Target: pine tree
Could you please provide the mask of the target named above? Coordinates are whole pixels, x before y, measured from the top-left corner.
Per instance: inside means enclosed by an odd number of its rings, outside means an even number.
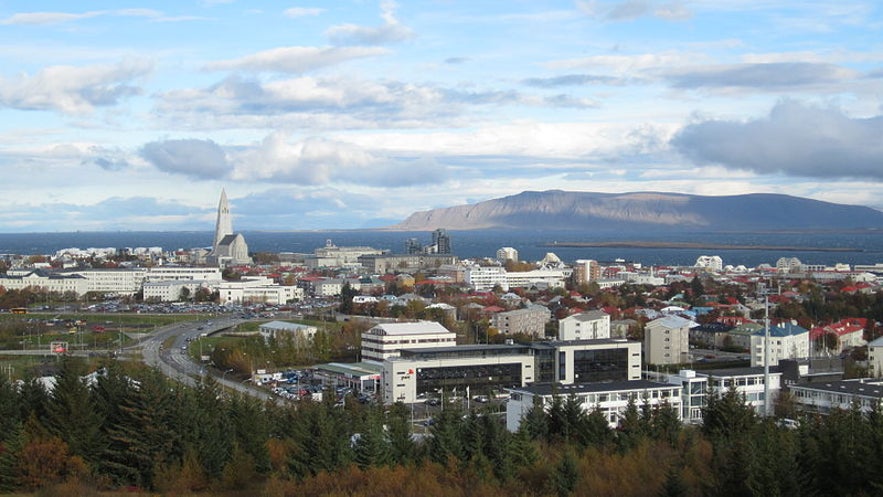
[[[73,454],[83,457],[86,461],[93,464],[97,463],[107,444],[107,440],[102,430],[104,414],[100,412],[89,387],[82,378],[83,370],[73,359],[65,357],[61,363],[61,368],[56,378],[56,382],[48,401],[46,426],[57,436],[65,442]]]

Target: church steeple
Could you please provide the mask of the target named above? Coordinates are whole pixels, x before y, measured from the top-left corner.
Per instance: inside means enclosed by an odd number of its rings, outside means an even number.
[[[232,223],[227,197],[224,188],[221,193],[218,208],[215,235],[213,244],[213,248],[216,252],[219,244],[224,237],[228,235],[233,234]]]

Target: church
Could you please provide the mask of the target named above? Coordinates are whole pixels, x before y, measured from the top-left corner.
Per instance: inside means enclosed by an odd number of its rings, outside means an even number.
[[[251,264],[252,261],[248,254],[248,246],[242,234],[233,232],[231,216],[227,197],[224,189],[222,189],[217,215],[215,234],[212,251],[207,258],[208,263],[222,268],[231,265],[238,265]]]

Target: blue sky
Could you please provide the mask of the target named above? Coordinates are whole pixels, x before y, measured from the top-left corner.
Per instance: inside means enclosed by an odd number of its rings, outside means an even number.
[[[289,2],[279,1],[71,2],[0,1],[0,192],[0,232],[135,230],[212,230],[219,192],[226,187],[238,230],[290,230],[375,227],[395,223],[415,211],[471,203],[530,190],[554,189],[607,192],[658,191],[711,195],[773,192],[883,209],[883,20],[878,2],[744,0],[676,1],[381,1]]]

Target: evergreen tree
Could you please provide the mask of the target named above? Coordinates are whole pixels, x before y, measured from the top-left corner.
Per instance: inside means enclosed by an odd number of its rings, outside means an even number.
[[[435,418],[435,422],[430,429],[432,436],[429,441],[429,454],[432,460],[440,464],[446,464],[449,459],[463,460],[465,451],[463,446],[462,427],[462,420],[458,411],[453,409],[445,409]]]
[[[576,456],[568,448],[564,453],[561,459],[556,466],[552,481],[553,489],[558,497],[566,497],[572,494],[576,487],[579,480],[578,463]]]
[[[413,462],[416,456],[417,448],[414,441],[411,436],[411,424],[409,418],[409,413],[405,405],[401,403],[396,403],[391,406],[386,419],[387,431],[387,435],[389,440],[391,461],[396,464],[404,465]]]
[[[660,497],[688,497],[688,490],[684,482],[679,469],[675,466],[669,467],[665,483],[659,494]]]
[[[542,396],[534,395],[532,406],[528,411],[523,418],[520,425],[519,430],[524,432],[531,440],[536,440],[540,439],[544,440],[548,439],[549,433],[549,429],[548,416],[544,409]]]
[[[107,439],[102,430],[103,424],[103,414],[99,410],[94,397],[82,376],[86,372],[72,358],[66,357],[61,360],[61,367],[47,405],[47,419],[45,426],[67,444],[73,454],[81,457],[91,464],[97,463],[107,444]]]
[[[354,448],[354,462],[363,469],[373,466],[383,466],[388,464],[392,459],[390,448],[388,441],[385,434],[382,419],[382,413],[378,413],[375,408],[369,414],[367,422],[362,432],[353,436],[355,437]]]

